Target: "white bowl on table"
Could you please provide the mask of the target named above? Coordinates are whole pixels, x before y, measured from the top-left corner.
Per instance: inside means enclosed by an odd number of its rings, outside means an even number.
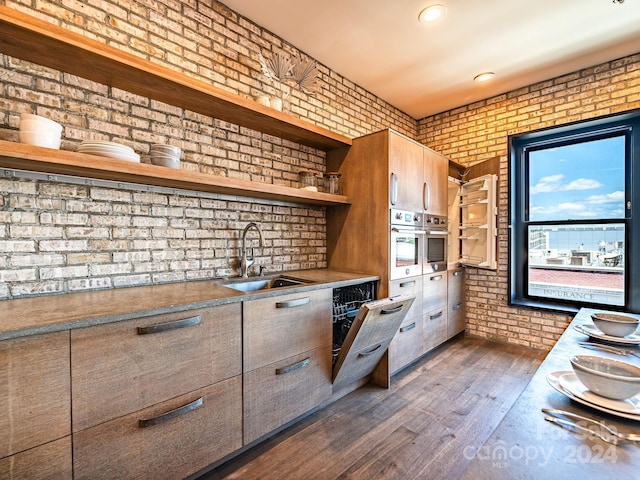
[[[624,337],[632,334],[637,330],[640,320],[637,318],[626,315],[603,313],[594,313],[592,316],[592,320],[594,324],[599,330],[608,335],[618,337]]]
[[[619,400],[630,398],[640,393],[640,367],[624,362],[604,357],[585,355],[575,355],[569,360],[578,379],[592,392],[603,397]]]

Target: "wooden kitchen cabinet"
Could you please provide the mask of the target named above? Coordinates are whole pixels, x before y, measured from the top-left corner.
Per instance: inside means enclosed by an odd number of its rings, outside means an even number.
[[[0,457],[3,461],[0,468],[0,478],[12,478],[11,473],[14,461],[23,466],[22,458],[43,458],[36,450],[7,460],[12,455],[67,436],[71,435],[71,407],[69,370],[70,366],[69,353],[69,331],[59,332],[15,339],[0,341]],[[64,463],[63,455],[55,454],[56,463]],[[41,465],[32,465],[37,469]]]
[[[74,433],[73,448],[74,476],[75,480],[116,479],[139,479],[182,478],[200,471],[242,446],[242,384],[241,375],[231,378],[81,431]]]
[[[451,338],[465,330],[466,326],[464,282],[464,268],[459,268],[448,271],[447,294],[447,338]]]
[[[448,176],[449,160],[444,156],[426,147],[423,148],[424,162],[424,185],[423,189],[424,201],[424,212],[430,215],[448,216]]]
[[[75,330],[71,331],[71,370],[73,386],[73,432],[79,431],[225,379],[241,374],[241,304],[226,305],[150,317]]]
[[[316,349],[286,358],[248,372],[244,374],[244,443],[248,444],[318,406],[329,398],[332,392],[331,383],[331,350],[327,344]]]
[[[314,291],[281,295],[246,301],[243,305],[244,384],[243,389],[244,443],[248,444],[319,405],[331,396],[332,306],[333,289],[320,289]]]
[[[426,353],[447,340],[447,291],[448,275],[446,271],[424,275],[423,296],[423,345]]]
[[[423,146],[391,130],[388,137],[388,166],[390,174],[389,199],[389,207],[416,212],[420,212],[424,209],[423,204],[423,179],[424,171]]]
[[[410,308],[392,340],[389,346],[389,370],[392,374],[419,358],[423,353],[423,342],[422,338],[423,328],[423,304],[422,300],[423,280],[422,275],[405,279],[391,281],[389,294],[392,298],[397,295],[409,295],[415,297],[414,303]]]

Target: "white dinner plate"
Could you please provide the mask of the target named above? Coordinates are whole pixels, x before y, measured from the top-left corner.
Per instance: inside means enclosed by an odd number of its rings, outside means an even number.
[[[78,152],[81,153],[89,154],[107,157],[111,158],[136,162],[140,162],[140,156],[134,152],[120,151],[101,148],[86,148],[81,150],[79,148]]]
[[[612,343],[627,345],[640,345],[640,335],[634,333],[625,337],[619,337],[608,335],[602,332],[593,325],[585,324],[579,325],[577,324],[573,326],[575,330],[590,337],[602,340]]]
[[[95,148],[96,147],[109,149],[122,151],[126,151],[132,153],[135,151],[132,148],[126,145],[115,142],[105,141],[84,141],[79,145],[78,149],[91,148],[91,147]]]
[[[638,396],[622,401],[608,399],[594,394],[588,391],[584,385],[580,382],[572,371],[558,371],[547,374],[547,382],[556,390],[570,399],[588,407],[613,415],[629,419],[636,421],[640,421],[640,399]],[[618,403],[623,403],[628,402],[628,406],[621,406],[625,410],[621,411],[611,407],[619,407]],[[589,394],[585,396],[585,391]],[[563,386],[568,384],[568,387]]]

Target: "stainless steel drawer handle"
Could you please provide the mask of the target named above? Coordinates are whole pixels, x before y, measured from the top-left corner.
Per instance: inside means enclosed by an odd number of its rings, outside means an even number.
[[[144,327],[138,327],[137,330],[138,335],[142,335],[158,333],[160,332],[193,326],[197,325],[201,323],[201,316],[192,317],[180,320],[157,324]]]
[[[382,344],[379,344],[371,350],[367,352],[361,352],[357,355],[362,356],[367,356],[372,354],[379,350],[381,347],[382,349]]]
[[[303,368],[311,364],[309,357],[301,361],[284,367],[278,368],[275,370],[276,375],[280,375],[289,373],[296,370]]]
[[[431,320],[439,318],[443,316],[443,311],[440,311],[430,316],[430,318]]]
[[[459,310],[462,306],[462,304],[460,303],[457,304],[452,307],[452,310]]]
[[[413,329],[416,327],[416,323],[415,322],[411,323],[411,324],[400,328],[400,333],[404,333]]]
[[[442,280],[443,276],[441,275],[436,275],[438,276],[430,277],[430,281],[438,281]]]
[[[399,286],[400,288],[404,288],[412,286],[415,286],[416,282],[414,279],[413,281],[409,281],[400,283]]]
[[[275,308],[289,308],[304,305],[309,303],[310,301],[310,297],[306,297],[302,298],[280,302],[276,302],[275,306],[277,307]]]
[[[391,314],[401,311],[404,306],[404,304],[400,304],[400,305],[390,309],[381,309],[381,314],[384,315]]]
[[[139,420],[139,427],[143,428],[148,427],[165,422],[172,419],[190,412],[199,408],[203,405],[203,398],[199,397],[198,399],[183,406],[165,413],[152,418]]]

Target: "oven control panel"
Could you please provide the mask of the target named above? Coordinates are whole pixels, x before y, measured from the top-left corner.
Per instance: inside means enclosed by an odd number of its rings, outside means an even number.
[[[390,224],[394,225],[405,226],[421,227],[423,217],[422,213],[418,212],[408,211],[397,209],[390,209]]]

